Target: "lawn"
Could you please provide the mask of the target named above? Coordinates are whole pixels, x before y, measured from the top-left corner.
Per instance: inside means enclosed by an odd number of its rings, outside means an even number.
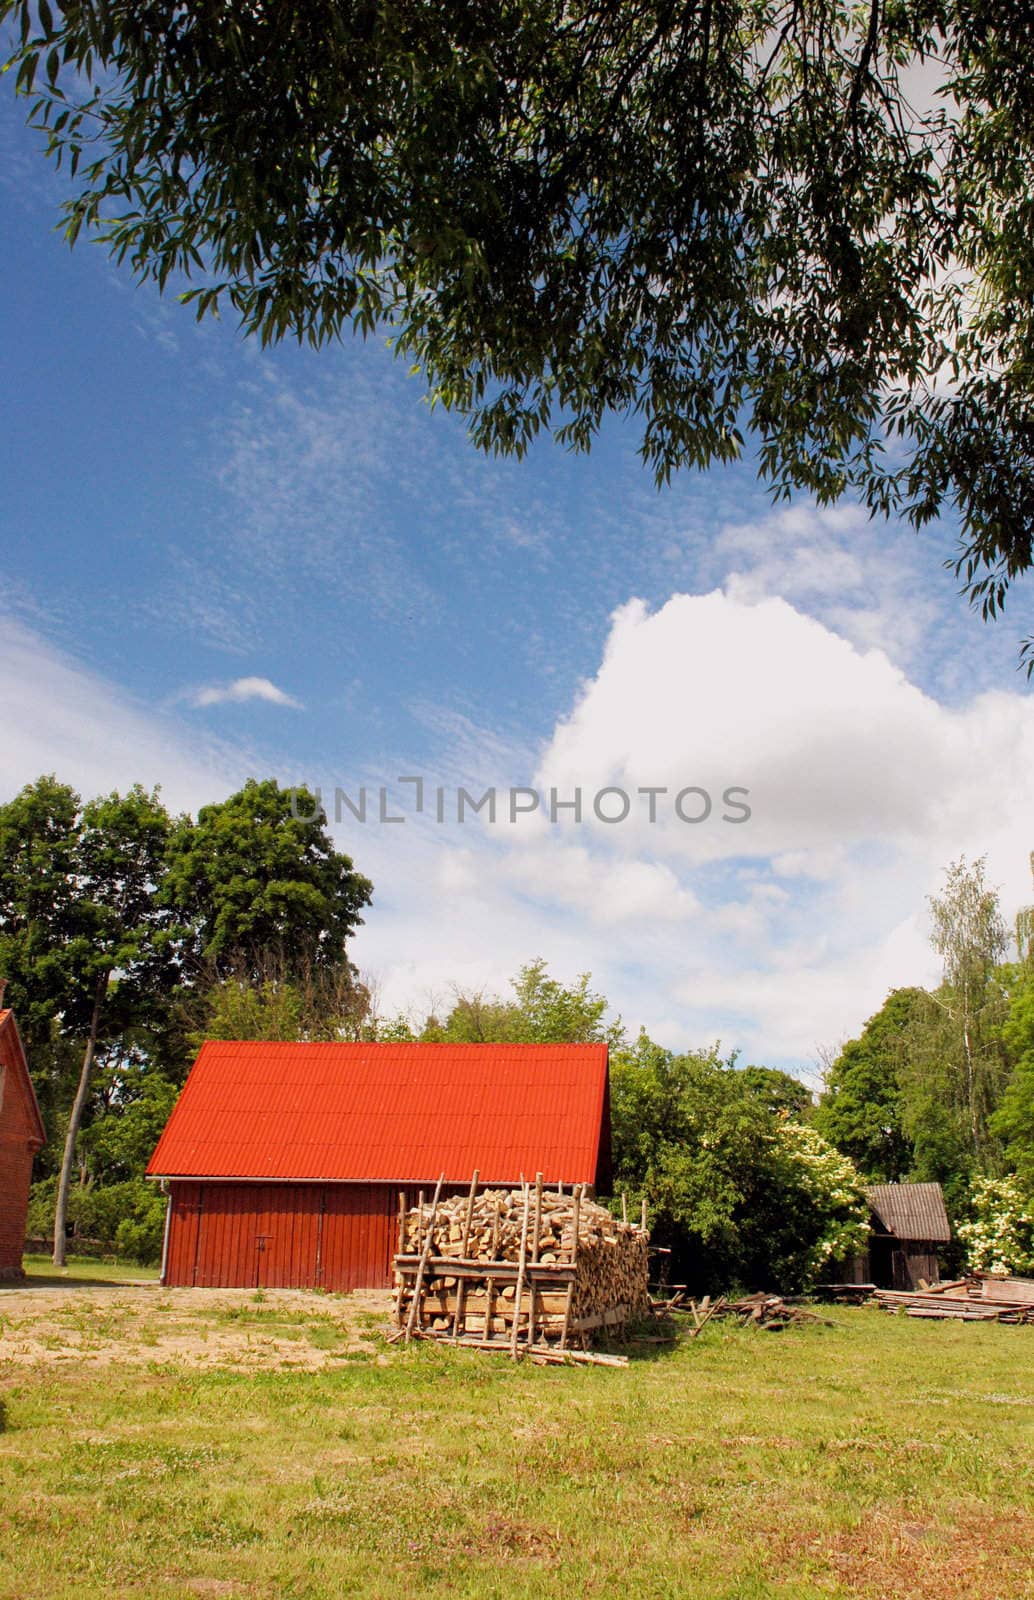
[[[30,1255],[24,1257],[23,1264],[28,1279],[34,1284],[91,1283],[129,1283],[144,1280],[158,1280],[159,1267],[144,1267],[129,1263],[88,1257],[68,1257],[65,1268],[54,1268],[50,1255]]]
[[[4,1600],[219,1595],[281,1600],[395,1599],[412,1595],[438,1600],[619,1600],[805,1600],[819,1596],[1004,1600],[1034,1594],[1034,1329],[907,1321],[864,1310],[836,1310],[837,1327],[802,1326],[779,1334],[715,1326],[671,1349],[644,1346],[627,1369],[542,1369],[439,1346],[385,1347],[380,1306],[337,1297],[220,1295],[152,1288],[66,1295],[0,1297],[5,1430],[0,1437],[0,1594]],[[173,1358],[170,1326],[190,1335]]]

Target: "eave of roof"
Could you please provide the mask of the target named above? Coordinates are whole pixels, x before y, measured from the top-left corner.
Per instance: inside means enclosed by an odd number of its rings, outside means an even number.
[[[5,1008],[0,1011],[0,1037],[7,1031],[14,1044],[14,1056],[19,1078],[31,1121],[35,1124],[35,1140],[41,1148],[46,1142],[46,1135],[23,1045],[12,1008]]]

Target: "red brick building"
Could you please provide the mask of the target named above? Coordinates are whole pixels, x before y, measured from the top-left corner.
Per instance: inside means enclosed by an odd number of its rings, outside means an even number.
[[[0,1280],[22,1277],[22,1261],[33,1158],[45,1141],[45,1135],[20,1036],[11,1009],[0,1009]],[[0,1003],[3,997],[3,986],[0,982]]]
[[[446,1194],[467,1188],[477,1168],[481,1186],[510,1186],[541,1171],[546,1183],[584,1184],[606,1191],[610,1181],[610,1116],[607,1045],[208,1042],[202,1049],[148,1167],[148,1176],[166,1180],[170,1195],[162,1280],[170,1285],[353,1288],[387,1286],[391,1281],[400,1191],[410,1206],[444,1174]]]

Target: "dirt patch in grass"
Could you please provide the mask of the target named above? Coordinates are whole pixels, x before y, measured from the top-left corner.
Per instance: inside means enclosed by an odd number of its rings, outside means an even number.
[[[856,1594],[890,1600],[972,1600],[972,1596],[1027,1596],[1034,1592],[1034,1516],[1019,1511],[1003,1514],[991,1508],[967,1508],[942,1522],[906,1520],[890,1512],[877,1512],[856,1530],[836,1536],[823,1552],[830,1569]]]
[[[16,1367],[108,1366],[181,1364],[190,1367],[293,1368],[314,1372],[353,1359],[381,1359],[390,1303],[389,1291],[366,1291],[334,1296],[298,1290],[163,1289],[155,1283],[137,1286],[36,1288],[26,1287],[6,1292],[0,1302],[0,1362]]]

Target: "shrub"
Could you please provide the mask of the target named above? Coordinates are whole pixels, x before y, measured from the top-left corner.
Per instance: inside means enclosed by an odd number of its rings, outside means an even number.
[[[163,1239],[166,1198],[156,1186],[138,1177],[120,1183],[103,1186],[73,1188],[69,1194],[68,1217],[74,1240],[89,1241],[142,1265],[151,1265],[160,1260]],[[30,1196],[27,1232],[32,1237],[49,1238],[53,1235],[56,1179],[48,1178],[33,1186]]]
[[[958,1224],[957,1232],[966,1247],[967,1264],[972,1271],[1025,1274],[1034,1271],[1034,1210],[1015,1177],[987,1178],[975,1180],[971,1194],[972,1215],[969,1220]]]

